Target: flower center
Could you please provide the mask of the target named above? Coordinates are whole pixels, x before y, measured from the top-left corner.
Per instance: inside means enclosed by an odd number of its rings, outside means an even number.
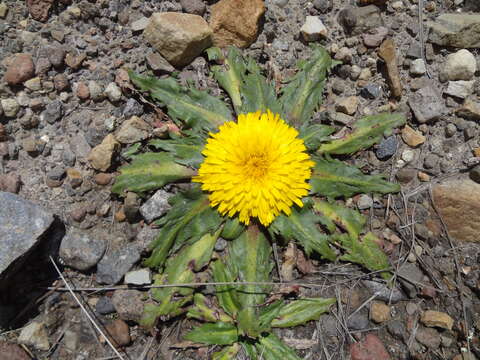
[[[252,178],[258,180],[264,177],[267,172],[269,165],[268,157],[264,154],[254,154],[245,159],[243,164],[244,172],[247,178]]]

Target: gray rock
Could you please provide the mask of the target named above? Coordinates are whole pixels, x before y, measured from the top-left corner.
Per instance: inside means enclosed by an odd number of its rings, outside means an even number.
[[[131,23],[131,28],[133,32],[137,32],[142,31],[146,28],[149,22],[149,19],[145,17],[141,17],[141,18]]]
[[[133,192],[128,192],[124,200],[124,212],[126,217],[128,221],[133,222],[137,220],[139,213],[139,198],[137,194]]]
[[[392,288],[387,284],[370,280],[364,280],[363,283],[371,292],[377,295],[375,299],[387,302],[391,301],[391,303],[396,303],[403,300],[406,300],[406,296],[400,289],[396,287]]]
[[[168,201],[172,194],[167,192],[163,190],[158,190],[151,198],[140,207],[140,212],[144,219],[149,223],[165,214],[171,207]]]
[[[306,42],[317,41],[323,37],[327,36],[327,30],[325,26],[318,16],[307,16],[304,24],[301,28],[300,31],[303,38]]]
[[[152,133],[152,130],[150,125],[140,118],[136,116],[132,116],[132,117],[124,122],[118,130],[115,135],[116,140],[122,144],[131,144],[142,141],[150,137]]]
[[[480,183],[480,165],[478,165],[476,166],[470,170],[469,175],[471,179],[477,183]]]
[[[365,312],[361,311],[358,312],[348,317],[347,321],[347,325],[349,329],[354,330],[361,330],[366,329],[369,325],[369,321],[368,316]]]
[[[406,56],[409,58],[411,58],[416,59],[421,58],[421,48],[419,43],[417,42],[412,42],[407,52]]]
[[[425,74],[426,73],[426,69],[425,62],[421,59],[416,59],[412,61],[410,67],[410,74],[416,76],[421,76]]]
[[[393,337],[398,340],[402,340],[406,339],[407,333],[406,326],[399,320],[393,320],[387,323],[387,329],[388,331],[392,336]]]
[[[431,153],[427,155],[426,156],[424,160],[424,167],[427,169],[431,169],[435,168],[438,163],[440,159],[438,155]]]
[[[50,349],[50,344],[46,327],[43,322],[38,322],[34,321],[23,328],[18,338],[18,342],[25,345],[32,346],[36,349],[46,351]]]
[[[205,3],[201,0],[180,0],[180,3],[184,12],[191,14],[199,15],[201,16],[205,13],[206,9],[206,7]],[[281,0],[284,1],[286,0]]]
[[[130,244],[126,246],[106,254],[98,264],[97,267],[97,283],[112,285],[117,284],[132,267],[136,263],[140,260],[140,256],[137,245]]]
[[[368,30],[382,26],[383,26],[383,21],[381,17],[380,9],[374,5],[370,5],[362,7],[348,7],[340,11],[338,19],[341,25],[349,32],[353,35],[357,35],[368,32]]]
[[[313,3],[314,8],[323,13],[330,11],[333,5],[332,0],[314,0]]]
[[[110,297],[106,296],[100,297],[96,304],[95,309],[99,314],[104,315],[110,314],[116,311],[112,301]]]
[[[458,51],[447,56],[444,68],[442,69],[442,73],[446,79],[451,80],[471,80],[474,76],[477,69],[477,65],[475,57],[471,52],[465,49],[463,49]]]
[[[159,230],[157,229],[152,228],[148,226],[144,226],[138,233],[136,236],[136,241],[135,239],[136,244],[138,244],[139,249],[142,253],[146,253],[148,250],[149,246],[158,234]]]
[[[373,206],[373,200],[370,196],[366,194],[362,194],[359,198],[357,204],[357,205],[360,210],[364,210],[369,209]]]
[[[329,336],[337,336],[339,332],[338,327],[338,320],[332,315],[324,314],[326,315],[321,316],[319,321],[322,329],[328,337]]]
[[[379,97],[381,93],[381,89],[380,85],[374,84],[368,84],[362,88],[360,92],[361,96],[367,99],[375,99]]]
[[[396,136],[392,135],[385,139],[383,139],[376,150],[375,154],[379,160],[385,160],[389,158],[394,155],[396,151],[398,146],[398,142],[396,138]]]
[[[419,90],[410,96],[408,102],[410,107],[414,113],[416,118],[419,123],[426,123],[431,121],[436,120],[440,117],[445,113],[445,108],[443,100],[436,90],[432,86],[428,86]]]
[[[45,110],[41,113],[40,117],[42,121],[46,121],[50,124],[54,124],[54,123],[62,118],[64,112],[63,107],[63,103],[59,100],[54,100],[46,106]]]
[[[451,14],[443,14],[437,17],[434,22],[429,22],[428,25],[430,29],[429,36],[429,41],[435,44],[443,46],[448,46],[460,48],[480,48],[480,14],[449,13]]]
[[[144,110],[143,111],[143,106],[134,99],[130,98],[131,99],[128,99],[124,108],[122,112],[122,114],[125,118],[129,118],[132,116],[137,115],[135,116],[140,116],[143,114]]]
[[[288,4],[289,0],[272,0],[272,3],[277,6],[281,8],[283,8]],[[183,1],[187,1],[189,0],[185,0]]]
[[[116,311],[121,319],[127,321],[133,321],[138,323],[142,316],[144,305],[143,300],[143,293],[139,291],[135,290],[116,290],[112,297],[112,301]]]
[[[422,283],[423,277],[423,273],[420,269],[416,264],[407,262],[402,265],[398,271],[399,277],[399,282],[400,282],[410,298],[414,298],[417,294],[417,284]]]
[[[447,88],[444,93],[451,96],[462,99],[466,98],[473,93],[474,88],[475,84],[475,81],[466,81],[460,80],[458,81],[449,81],[448,84]]]
[[[0,232],[0,280],[4,279],[16,270],[26,259],[28,255],[39,243],[42,237],[52,224],[54,219],[53,214],[40,206],[11,193],[5,192],[0,192]],[[3,284],[0,281],[0,290]]]
[[[74,152],[69,149],[67,149],[63,151],[62,155],[62,159],[64,164],[69,167],[73,167],[75,164],[76,160],[76,156]]]
[[[436,329],[420,327],[417,330],[415,337],[417,341],[431,349],[438,349],[440,346],[441,342],[441,338],[439,333]]]
[[[146,60],[149,66],[154,72],[165,73],[170,73],[176,70],[175,69],[165,58],[164,58],[159,54],[155,52],[154,53],[150,53],[146,55]]]
[[[80,271],[85,271],[96,265],[102,257],[106,249],[105,241],[101,238],[91,236],[83,231],[72,229],[66,234],[61,243],[59,253],[65,264],[70,267]]]
[[[128,272],[125,276],[125,284],[132,285],[147,285],[151,284],[152,280],[152,275],[150,270],[148,269],[141,269],[137,270]]]
[[[102,87],[98,82],[94,81],[89,81],[88,86],[89,91],[91,99],[96,102],[100,101],[104,99],[104,91]]]
[[[55,166],[54,168],[47,173],[47,177],[53,180],[60,181],[61,179],[62,181],[65,176],[65,170],[63,167],[59,166]]]

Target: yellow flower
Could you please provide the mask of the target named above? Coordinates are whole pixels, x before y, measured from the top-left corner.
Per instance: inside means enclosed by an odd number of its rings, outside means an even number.
[[[238,122],[229,121],[220,126],[217,133],[211,134],[202,153],[205,157],[198,174],[192,181],[202,183],[202,190],[210,192],[209,199],[212,207],[218,206],[218,211],[223,215],[233,216],[239,212],[239,220],[248,225],[251,217],[257,217],[263,226],[268,226],[280,212],[290,215],[293,203],[302,206],[301,198],[308,194],[309,185],[306,181],[310,178],[313,165],[302,139],[298,139],[298,131],[287,125],[278,115],[271,112],[264,113],[258,112],[238,115]]]

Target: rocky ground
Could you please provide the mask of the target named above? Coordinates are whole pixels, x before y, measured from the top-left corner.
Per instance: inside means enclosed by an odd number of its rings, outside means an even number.
[[[384,240],[384,248],[395,268],[395,286],[392,290],[354,265],[306,261],[300,249],[286,249],[296,260],[296,268],[285,271],[290,280],[324,286],[301,289],[306,295],[337,296],[339,305],[315,324],[281,331],[279,335],[306,359],[475,359],[480,356],[480,164],[480,82],[478,69],[480,41],[480,3],[476,0],[266,0],[247,0],[240,6],[233,1],[45,0],[3,1],[0,9],[0,359],[110,359],[116,356],[69,293],[55,289],[64,285],[53,263],[76,289],[118,286],[109,291],[87,290],[79,292],[80,301],[106,330],[126,359],[175,359],[208,358],[206,349],[172,349],[191,326],[187,320],[172,320],[159,325],[157,334],[147,334],[137,325],[151,280],[150,270],[142,268],[140,260],[156,231],[148,225],[168,210],[165,200],[176,188],[168,187],[143,200],[130,193],[124,200],[112,195],[110,189],[119,166],[129,158],[124,150],[153,136],[164,136],[174,124],[129,87],[126,68],[141,72],[149,70],[160,76],[174,74],[182,83],[192,82],[196,87],[223,96],[209,74],[209,65],[203,52],[207,46],[235,44],[262,64],[269,76],[280,82],[293,74],[296,62],[309,56],[309,43],[320,43],[341,63],[328,78],[324,104],[315,116],[322,121],[346,129],[361,116],[383,111],[399,111],[407,115],[408,123],[377,146],[350,159],[366,173],[385,173],[403,186],[401,194],[384,197],[362,195],[346,202],[368,215],[370,229]],[[122,284],[141,287],[125,291]]]

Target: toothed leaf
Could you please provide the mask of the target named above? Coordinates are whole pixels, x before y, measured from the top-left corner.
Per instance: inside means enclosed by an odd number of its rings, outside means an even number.
[[[299,133],[299,137],[303,139],[304,143],[308,150],[312,151],[317,150],[320,145],[324,142],[328,140],[330,135],[335,131],[335,128],[330,126],[318,124],[314,124],[310,125],[305,125],[301,127]]]
[[[351,154],[360,150],[369,148],[371,146],[381,141],[385,135],[390,135],[393,129],[404,125],[406,120],[404,115],[397,113],[383,113],[364,117],[354,123],[352,131],[348,134],[342,137],[323,144],[318,148],[318,153],[323,154]]]
[[[311,193],[318,194],[333,198],[346,197],[350,197],[359,193],[367,193],[371,192],[384,194],[401,191],[399,185],[386,181],[383,175],[365,175],[356,167],[344,163],[338,160],[327,158],[313,158],[316,164],[310,180],[311,189]]]
[[[158,78],[151,76],[143,76],[130,71],[129,74],[131,81],[141,90],[149,93],[151,97],[162,105],[167,107],[168,115],[175,121],[181,121],[188,127],[199,129],[213,130],[223,123],[232,120],[232,115],[230,111],[223,101],[218,98],[211,95],[206,92],[195,89],[189,86],[182,86],[173,78]]]
[[[175,138],[166,140],[162,139],[156,139],[149,142],[149,144],[159,150],[163,150],[169,153],[177,163],[183,165],[191,167],[198,168],[204,159],[201,153],[205,144],[205,140],[201,137],[192,135],[183,137],[171,135]]]
[[[206,344],[213,345],[230,345],[238,341],[238,336],[236,327],[233,324],[220,322],[210,323],[204,324],[194,329],[184,336],[185,339],[193,342]]]
[[[240,349],[240,345],[238,343],[234,343],[233,345],[225,347],[225,348],[220,351],[216,352],[212,354],[212,360],[231,360],[235,358]]]
[[[312,320],[318,320],[323,313],[328,312],[330,306],[336,302],[336,298],[302,298],[304,299],[294,300],[285,305],[281,308],[277,317],[271,323],[272,327],[291,327],[304,324]]]
[[[365,217],[360,213],[352,209],[347,208],[343,206],[332,204],[328,202],[315,199],[314,204],[314,209],[318,212],[321,217],[325,217],[333,223],[336,224],[348,232],[352,237],[358,237],[364,226],[366,222]],[[330,227],[329,230],[331,232],[335,232],[335,228]]]
[[[339,63],[333,61],[325,49],[317,46],[312,48],[313,52],[308,61],[303,61],[298,64],[299,70],[292,78],[288,80],[286,85],[282,88],[281,93],[280,102],[283,106],[283,111],[286,115],[288,123],[300,125],[310,120],[314,112],[321,103],[327,72]]]
[[[177,164],[169,154],[164,152],[156,153],[151,152],[139,155],[136,155],[131,164],[124,166],[120,169],[121,174],[116,178],[115,183],[112,188],[112,192],[121,195],[126,191],[143,192],[160,188],[169,183],[190,178],[196,173],[193,170],[187,167]]]
[[[301,360],[301,358],[297,356],[293,349],[292,349],[282,342],[277,336],[272,333],[270,333],[266,336],[259,337],[259,341],[255,345],[258,354],[261,354],[261,358],[264,360]]]
[[[219,304],[225,312],[231,316],[235,317],[239,310],[241,305],[239,304],[237,292],[237,287],[230,285],[217,285],[216,288],[216,296],[218,300]],[[211,266],[214,281],[219,283],[228,282],[234,282],[235,279],[231,272],[229,268],[225,266],[221,260],[216,260],[218,261],[213,262]]]
[[[200,293],[196,293],[194,296],[194,303],[192,307],[190,307],[187,313],[187,317],[207,322],[215,322],[219,321],[228,323],[232,323],[233,319],[227,315],[213,303],[211,300]]]
[[[299,210],[293,207],[290,216],[283,215],[279,215],[269,227],[269,231],[273,234],[280,236],[288,240],[295,240],[304,248],[306,253],[309,255],[314,251],[321,255],[323,258],[334,261],[336,258],[334,251],[330,248],[329,243],[328,236],[320,232],[317,226],[320,220],[311,210],[309,205],[305,204],[303,208]]]

